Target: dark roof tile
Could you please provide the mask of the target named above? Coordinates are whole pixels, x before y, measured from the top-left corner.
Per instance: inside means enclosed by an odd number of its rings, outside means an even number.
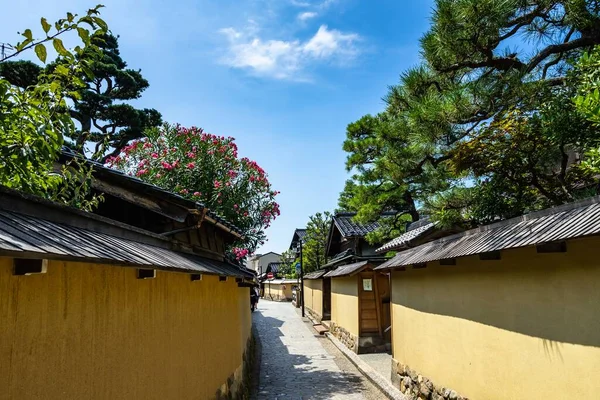
[[[333,218],[333,222],[337,227],[343,237],[363,237],[369,233],[374,231],[381,226],[376,222],[365,224],[361,224],[354,221],[353,220],[355,213],[337,213]]]
[[[390,251],[397,250],[404,247],[408,246],[413,241],[423,236],[434,229],[435,224],[430,222],[417,227],[409,230],[403,234],[388,242],[376,250],[377,253],[384,253]]]
[[[363,261],[355,263],[339,266],[339,267],[325,274],[324,277],[333,277],[350,276],[355,274],[361,271],[368,266],[369,262],[367,261]]]
[[[395,257],[376,268],[383,269],[422,263],[438,260],[461,257],[496,251],[559,241],[600,233],[600,197],[594,197],[586,200],[532,213],[519,217],[491,224],[433,241],[398,253]]]
[[[248,277],[253,277],[250,273],[228,263],[205,258],[192,254],[179,252],[103,233],[48,221],[5,210],[0,210],[0,252],[4,251],[14,255],[27,252],[30,256],[37,253],[42,258],[90,261],[96,263],[107,263],[188,272]]]

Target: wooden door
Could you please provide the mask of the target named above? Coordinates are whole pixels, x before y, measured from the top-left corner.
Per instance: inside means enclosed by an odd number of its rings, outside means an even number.
[[[378,294],[378,287],[373,271],[367,271],[358,274],[359,296],[359,325],[360,335],[377,333],[381,334],[381,321],[380,300]]]

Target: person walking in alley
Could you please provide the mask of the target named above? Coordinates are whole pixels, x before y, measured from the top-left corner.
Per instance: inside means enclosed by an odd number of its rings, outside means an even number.
[[[252,287],[250,288],[250,292],[251,308],[252,312],[254,312],[256,308],[258,302],[259,296],[258,291],[256,287]]]

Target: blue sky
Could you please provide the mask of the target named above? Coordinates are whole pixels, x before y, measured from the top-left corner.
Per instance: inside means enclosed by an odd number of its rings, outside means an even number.
[[[120,52],[131,68],[140,68],[151,86],[135,105],[159,109],[166,121],[199,126],[212,133],[235,137],[242,155],[255,160],[266,170],[275,189],[282,192],[278,197],[282,213],[267,232],[269,240],[258,252],[283,251],[289,245],[294,229],[305,225],[310,214],[336,208],[338,195],[348,176],[344,168],[345,154],[341,148],[347,124],[366,114],[381,111],[387,86],[396,83],[401,72],[417,63],[419,57],[418,40],[427,28],[432,1],[291,0],[211,1],[106,0],[102,15],[114,33],[120,35]],[[3,7],[5,17],[0,25],[0,41],[13,43],[19,40],[16,32],[29,27],[39,32],[39,17],[55,20],[69,11],[81,13],[97,3],[78,0],[53,1],[21,0],[6,3]]]

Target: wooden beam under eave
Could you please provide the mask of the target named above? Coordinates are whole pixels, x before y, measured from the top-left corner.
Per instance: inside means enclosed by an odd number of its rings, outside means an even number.
[[[164,200],[154,199],[149,196],[135,192],[123,187],[114,185],[97,178],[92,178],[92,188],[98,191],[141,207],[179,222],[185,222],[190,212],[188,208]]]

